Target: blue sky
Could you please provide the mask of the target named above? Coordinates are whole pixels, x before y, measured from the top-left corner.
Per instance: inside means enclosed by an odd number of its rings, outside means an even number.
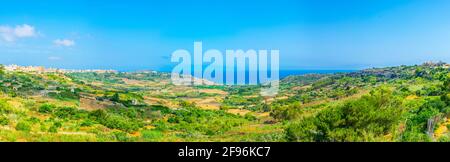
[[[450,62],[450,1],[446,0],[281,0],[244,1],[240,0],[196,0],[184,1],[178,0],[150,1],[129,0],[125,1],[113,0],[58,0],[30,1],[4,1],[0,7],[0,64],[41,65],[52,67],[84,69],[91,68],[109,68],[121,70],[153,69],[158,70],[170,70],[170,57],[172,52],[178,49],[192,50],[194,41],[202,41],[204,50],[213,48],[223,51],[227,49],[280,49],[280,69],[358,69],[372,67],[419,64],[429,60],[439,60]]]

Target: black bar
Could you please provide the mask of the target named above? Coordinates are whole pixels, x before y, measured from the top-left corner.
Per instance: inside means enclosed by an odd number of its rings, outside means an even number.
[[[228,160],[239,160],[251,161],[255,160],[264,161],[275,161],[291,159],[306,159],[325,160],[331,158],[335,160],[370,160],[385,161],[392,158],[409,159],[425,158],[429,160],[448,155],[449,143],[277,143],[250,143],[246,142],[226,143],[211,142],[193,143],[179,142],[181,143],[0,143],[1,156],[9,156],[18,153],[22,156],[13,156],[14,158],[29,157],[36,159],[46,160],[47,156],[42,155],[55,155],[73,160],[84,160],[89,159],[104,160],[108,159],[129,161],[143,159],[146,161],[152,161],[146,159],[185,160],[205,161]],[[238,156],[234,154],[230,156],[223,156],[224,152],[224,147],[228,148],[237,147],[250,149],[251,147],[255,148],[270,147],[268,154],[263,156]],[[191,149],[210,149],[214,150],[208,158],[204,156],[197,156],[193,157],[179,156],[180,150],[186,148]],[[260,155],[266,151],[260,149]]]

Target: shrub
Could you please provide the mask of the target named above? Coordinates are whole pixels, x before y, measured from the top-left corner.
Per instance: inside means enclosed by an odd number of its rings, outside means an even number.
[[[220,107],[220,110],[224,110],[225,111],[233,108],[234,107],[224,104],[223,103]]]
[[[43,113],[49,113],[53,112],[53,111],[56,107],[55,105],[46,103],[46,104],[41,105],[39,108],[38,112]]]
[[[87,120],[83,120],[80,124],[80,126],[85,127],[91,126],[95,124],[95,122],[89,119],[85,119]]]
[[[314,131],[318,129],[315,123],[315,119],[313,118],[308,118],[300,122],[291,124],[287,127],[285,131],[287,140],[290,141],[315,141],[319,139],[320,134],[316,131]]]
[[[90,113],[91,118],[103,125],[109,128],[113,129],[117,129],[129,132],[132,132],[137,130],[142,127],[143,127],[143,123],[141,121],[137,120],[130,119],[126,117],[120,115],[114,114],[109,113],[103,110],[98,110]]]
[[[128,142],[132,140],[130,139],[132,138],[128,137],[127,133],[120,131],[115,131],[112,133],[117,141],[124,142]]]
[[[100,110],[96,110],[89,113],[89,116],[91,119],[98,120],[102,118],[105,118],[107,114],[107,112],[105,110],[99,109]]]
[[[12,107],[8,104],[6,100],[2,99],[0,99],[0,113],[5,114],[7,114],[12,112]]]
[[[19,122],[18,122],[15,128],[17,129],[15,130],[24,131],[29,131],[31,130],[31,126],[30,123],[23,121]]]
[[[0,116],[0,125],[4,126],[9,124],[9,119],[8,118],[4,116]]]
[[[39,119],[35,117],[31,117],[26,120],[28,121],[32,124],[36,124],[40,122],[40,119]]]
[[[64,119],[70,118],[71,119],[78,113],[77,109],[70,107],[61,107],[63,108],[58,108],[54,113],[55,116],[59,118]]]
[[[169,129],[183,131],[185,135],[195,134],[214,135],[223,133],[229,130],[233,127],[239,126],[246,122],[249,122],[245,118],[238,115],[229,114],[224,111],[201,110],[196,108],[188,108],[174,111],[172,116],[168,118],[168,122],[176,125],[170,125]]]
[[[79,95],[77,93],[73,92],[70,91],[70,90],[58,87],[57,90],[61,91],[59,92],[49,92],[48,95],[49,96],[53,98],[55,98],[61,100],[75,100],[79,99]]]
[[[320,112],[315,116],[306,118],[297,123],[291,124],[286,130],[287,139],[291,141],[370,141],[385,135],[399,122],[402,110],[402,106],[400,100],[393,96],[391,91],[387,89],[382,88],[371,92],[369,96],[364,96],[356,101],[348,101],[342,105],[340,105],[326,109]]]
[[[432,98],[430,99],[426,99],[424,103],[420,106],[418,110],[412,112],[411,116],[407,122],[407,131],[411,131],[415,132],[416,131],[425,132],[427,125],[427,123],[428,119],[432,118],[441,113],[447,111],[446,107],[446,103],[442,101],[438,98]]]
[[[161,131],[151,130],[145,130],[141,132],[142,136],[141,134],[142,138],[147,139],[156,139],[161,138],[163,137],[163,133]]]
[[[164,131],[168,129],[169,129],[169,127],[167,123],[167,122],[160,120],[158,120],[154,122],[151,124],[157,128],[154,129],[160,131]]]
[[[250,113],[246,113],[244,117],[244,118],[248,120],[253,121],[257,119],[258,118]]]
[[[152,107],[151,105],[151,110],[154,111],[159,111],[163,114],[167,114],[172,112],[173,111],[169,108],[164,106],[157,105],[153,105]]]
[[[48,131],[52,133],[57,133],[59,128],[63,126],[62,125],[60,122],[54,122],[51,127],[50,127]]]

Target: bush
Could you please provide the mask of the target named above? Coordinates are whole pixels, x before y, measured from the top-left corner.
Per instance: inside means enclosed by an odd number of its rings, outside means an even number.
[[[391,91],[387,89],[382,88],[371,92],[371,95],[363,97],[354,101],[349,101],[341,105],[324,110],[320,112],[314,117],[309,117],[297,123],[291,124],[286,130],[286,134],[287,140],[294,141],[372,141],[387,134],[400,120],[402,109],[401,102],[393,96]]]
[[[151,130],[145,130],[141,132],[142,136],[141,134],[142,138],[147,139],[158,139],[163,137],[163,133],[159,131]]]
[[[137,130],[143,126],[143,124],[135,120],[130,120],[124,117],[116,115],[108,115],[107,117],[100,121],[100,123],[108,127],[108,128],[117,129],[129,132],[132,132]]]
[[[49,92],[48,95],[49,96],[53,98],[55,98],[61,100],[75,100],[79,99],[79,95],[77,93],[73,92],[72,92],[68,89],[66,89],[58,87],[57,90],[61,91],[59,92]]]
[[[53,112],[53,111],[56,107],[55,105],[46,103],[46,104],[41,105],[38,110],[38,112],[43,113],[49,113]]]
[[[317,130],[316,122],[314,118],[307,118],[306,120],[302,120],[301,122],[291,124],[287,127],[285,131],[287,140],[290,141],[315,141],[319,139],[319,135],[322,135],[315,131],[316,130]]]
[[[280,120],[292,120],[300,118],[302,114],[301,113],[302,106],[301,105],[299,102],[296,102],[288,105],[278,106],[274,106],[270,114],[273,118]]]
[[[31,117],[26,120],[28,121],[32,124],[35,124],[40,123],[40,119],[39,119],[35,117]]]
[[[99,110],[91,112],[90,116],[96,121],[105,126],[111,129],[117,129],[128,132],[132,132],[135,131],[144,126],[142,122],[138,120],[129,119],[129,118],[120,115],[114,114],[109,113],[103,110]]]
[[[95,122],[89,119],[85,119],[87,120],[83,120],[80,124],[80,126],[85,127],[91,126],[95,124]]]
[[[12,107],[8,104],[6,100],[2,99],[0,99],[0,113],[5,114],[7,114],[12,112]]]
[[[78,113],[78,110],[74,108],[70,107],[61,107],[63,108],[58,108],[54,113],[55,116],[62,119],[71,119],[75,118]]]
[[[129,137],[128,137],[127,133],[120,131],[115,131],[112,133],[117,141],[124,142],[129,142],[133,140]]]
[[[244,116],[244,118],[248,120],[253,121],[257,119],[258,118],[250,113],[246,113]]]
[[[447,111],[446,103],[440,100],[440,98],[427,98],[423,104],[416,111],[412,111],[410,115],[412,115],[411,116],[407,122],[407,129],[405,134],[406,134],[411,131],[412,135],[408,133],[409,137],[404,135],[402,140],[407,141],[411,138],[416,139],[416,137],[421,137],[415,134],[420,133],[422,133],[426,131],[428,118],[429,119],[435,117],[435,116]]]
[[[207,110],[203,110],[195,108],[186,108],[188,109],[183,109],[172,112],[174,113],[168,119],[168,123],[172,123],[175,125],[170,126],[169,129],[180,131],[184,131],[185,135],[195,134],[214,135],[221,134],[229,130],[233,127],[239,126],[248,121],[244,117],[227,113],[221,110],[217,111]]]
[[[15,128],[17,129],[15,130],[24,131],[29,131],[31,130],[31,126],[30,123],[23,121],[19,122],[18,122]]]
[[[153,121],[152,125],[155,126],[155,130],[161,131],[165,131],[165,130],[169,129],[168,123],[164,121],[160,120],[158,120],[154,122]]]
[[[8,118],[4,116],[0,116],[0,125],[4,126],[9,124],[9,119]]]
[[[57,133],[59,128],[62,127],[62,123],[58,122],[54,122],[51,127],[50,127],[48,131],[52,133]]]
[[[94,120],[98,120],[102,118],[105,118],[107,114],[108,113],[104,110],[100,109],[98,110],[92,111],[89,113],[89,117]]]

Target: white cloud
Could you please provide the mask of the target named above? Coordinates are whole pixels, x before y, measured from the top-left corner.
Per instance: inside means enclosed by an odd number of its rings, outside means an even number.
[[[4,26],[0,26],[0,38],[8,42],[13,42],[20,38],[22,38],[33,37],[37,35],[34,27],[26,24],[22,24],[24,25],[17,25],[16,27]]]
[[[68,47],[76,45],[74,44],[76,43],[72,40],[66,39],[56,39],[53,43],[56,45],[60,46],[64,46]]]
[[[18,37],[32,37],[36,35],[35,28],[32,26],[25,24],[21,26],[16,26],[16,28],[14,30],[15,35]]]

